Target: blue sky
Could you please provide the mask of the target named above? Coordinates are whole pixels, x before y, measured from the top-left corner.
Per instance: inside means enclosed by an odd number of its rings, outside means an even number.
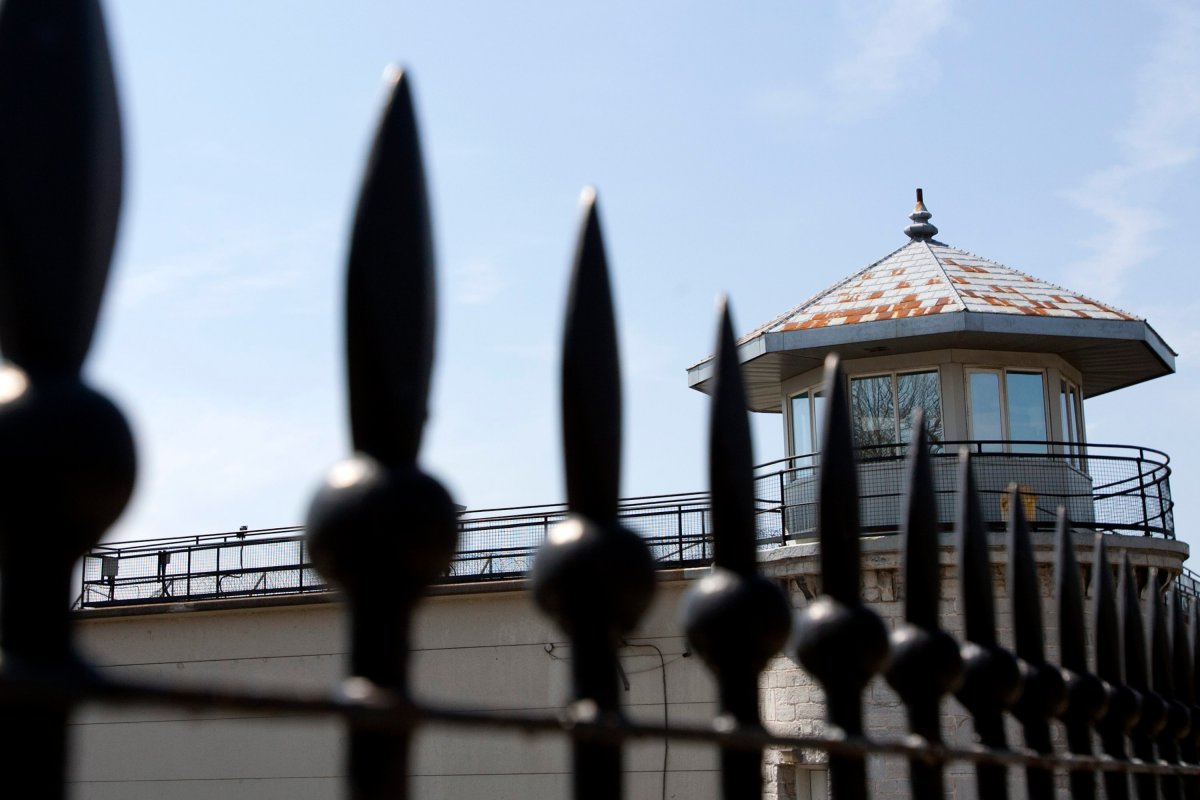
[[[349,3],[114,0],[106,3],[127,135],[127,188],[115,267],[90,372],[134,420],[142,467],[137,495],[113,537],[138,538],[299,523],[317,478],[347,450],[341,359],[340,283],[356,186],[391,62],[411,70],[424,137],[441,280],[438,356],[425,462],[469,508],[547,502],[563,498],[557,418],[557,349],[579,190],[590,183],[599,189],[622,337],[626,426],[625,495],[703,489],[707,398],[686,388],[685,368],[711,351],[716,294],[730,292],[738,328],[746,331],[899,246],[914,187],[923,186],[942,240],[1145,316],[1180,354],[1177,375],[1088,402],[1090,439],[1159,447],[1172,455],[1181,537],[1199,544],[1200,432],[1192,421],[1200,401],[1200,302],[1193,290],[1200,239],[1200,8],[1193,3],[967,4],[952,0],[731,4],[680,2],[591,4]],[[757,461],[783,455],[782,421],[769,415],[755,421]]]

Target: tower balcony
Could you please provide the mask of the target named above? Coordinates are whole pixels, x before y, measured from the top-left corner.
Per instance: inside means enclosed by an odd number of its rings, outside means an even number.
[[[1061,442],[997,440],[938,441],[931,452],[939,521],[947,531],[953,527],[956,511],[958,452],[965,448],[971,452],[984,523],[993,530],[1002,531],[1007,523],[1010,486],[1018,486],[1025,516],[1034,530],[1051,530],[1059,507],[1065,508],[1070,527],[1077,531],[1175,538],[1169,457],[1161,451],[1140,446]],[[761,505],[760,536],[769,537],[770,514],[777,514],[776,531],[780,544],[816,537],[819,453],[782,459],[758,468],[756,493]],[[863,534],[899,533],[904,513],[903,500],[906,485],[905,445],[875,445],[857,448],[861,530]]]

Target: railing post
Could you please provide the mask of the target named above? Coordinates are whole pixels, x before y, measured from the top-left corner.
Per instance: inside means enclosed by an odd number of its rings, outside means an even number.
[[[683,523],[683,509],[682,504],[677,506],[676,526],[677,528],[678,554],[678,561],[682,564],[684,560],[684,546]]]
[[[780,545],[785,546],[788,540],[787,519],[787,508],[785,489],[784,470],[780,470],[777,475],[779,485],[780,525]],[[791,462],[784,462],[789,464]]]
[[[1140,448],[1137,463],[1137,467],[1139,482],[1140,498],[1142,509],[1142,519],[1144,535],[1151,536],[1149,516],[1146,492],[1144,467],[1145,459],[1144,450]]]

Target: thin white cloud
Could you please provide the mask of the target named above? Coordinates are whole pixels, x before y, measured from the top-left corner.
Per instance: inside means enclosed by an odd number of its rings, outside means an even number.
[[[794,85],[759,87],[750,101],[759,112],[783,118],[794,118],[816,114],[840,122],[853,122],[868,118],[901,98],[916,76],[925,86],[937,78],[938,64],[929,54],[931,43],[950,23],[953,7],[953,0],[876,0],[872,2],[841,2],[842,22],[837,50],[847,54],[832,65],[828,72],[813,82],[810,75]]]
[[[1103,232],[1088,242],[1092,254],[1070,268],[1073,281],[1097,296],[1119,296],[1129,272],[1155,254],[1150,242],[1153,233],[1168,224],[1170,218],[1153,203],[1165,180],[1195,162],[1200,151],[1200,46],[1200,7],[1190,2],[1168,2],[1159,4],[1163,17],[1162,30],[1147,61],[1138,70],[1135,93],[1137,99],[1127,124],[1115,135],[1122,153],[1119,161],[1086,177],[1082,184],[1066,194],[1081,208],[1097,216],[1103,222]]]
[[[450,294],[455,301],[467,305],[487,305],[494,301],[502,292],[504,285],[500,272],[492,261],[485,259],[473,259],[452,270],[450,276]]]
[[[151,304],[193,317],[220,317],[244,311],[247,306],[260,302],[263,295],[304,288],[312,283],[314,275],[337,268],[337,258],[330,243],[334,238],[328,226],[311,225],[297,231],[274,231],[234,237],[204,251],[175,254],[161,261],[126,264],[118,267],[113,285],[113,301],[118,313],[125,314],[145,308]]]
[[[887,0],[883,2],[851,4],[849,18],[852,41],[849,57],[835,64],[831,74],[831,86],[835,112],[845,119],[860,119],[895,100],[917,80],[924,85],[936,77],[937,62],[925,56],[932,41],[947,25],[951,16],[951,0]]]
[[[148,303],[169,300],[174,306],[202,316],[220,316],[230,311],[232,304],[260,294],[298,285],[301,277],[298,270],[274,269],[249,272],[241,270],[242,265],[220,257],[187,256],[175,262],[139,269],[117,284],[115,289],[116,303],[122,313],[145,307]]]

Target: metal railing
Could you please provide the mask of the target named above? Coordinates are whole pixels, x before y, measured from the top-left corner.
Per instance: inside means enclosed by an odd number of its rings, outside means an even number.
[[[973,453],[984,526],[997,532],[1006,526],[1006,487],[1014,482],[1022,487],[1022,503],[1032,529],[1052,529],[1058,507],[1066,508],[1071,529],[1175,537],[1167,455],[1151,448],[1114,445],[1086,445],[1068,454],[1061,442],[942,442],[930,450],[940,528],[951,530],[957,490],[956,455],[963,448]],[[301,526],[100,545],[84,556],[77,606],[89,608],[147,602],[179,602],[326,591],[330,587],[313,566]],[[570,515],[565,504],[470,510],[458,516],[458,549],[439,583],[519,578],[528,574],[549,531]],[[659,568],[705,566],[713,559],[710,499],[706,491],[622,499],[618,518],[646,542]],[[756,536],[760,546],[773,546],[813,538],[816,534],[818,453],[771,462],[755,469]],[[857,448],[861,532],[869,534],[897,533],[900,529],[906,483],[902,446]],[[1003,453],[1003,445],[1028,448],[1025,452]]]
[[[1007,486],[1018,483],[1031,528],[1052,530],[1059,506],[1065,507],[1072,529],[1176,538],[1168,455],[1156,449],[1139,446],[1022,440],[970,440],[939,442],[930,447],[939,523],[948,531],[952,523],[957,481],[954,463],[963,448],[973,454],[984,523],[991,531],[1004,529]],[[756,468],[756,498],[763,507],[778,507],[787,539],[811,537],[816,531],[817,483],[820,453],[777,460]],[[855,447],[860,491],[860,509],[863,533],[893,533],[899,531],[905,490],[904,459],[906,445]]]
[[[994,568],[971,453],[953,462],[959,476],[954,529],[961,642],[942,629],[939,519],[933,462],[918,418],[904,485],[904,618],[892,631],[861,599],[859,464],[853,456],[845,381],[834,361],[826,378],[827,416],[818,485],[821,594],[795,613],[782,589],[758,571],[755,491],[744,394],[729,314],[722,313],[714,375],[710,456],[712,571],[694,584],[682,611],[687,642],[713,672],[721,714],[708,725],[631,723],[620,711],[617,647],[648,607],[654,590],[654,554],[646,541],[623,524],[618,502],[620,429],[619,371],[608,275],[594,198],[586,200],[563,344],[563,426],[569,512],[539,547],[531,578],[533,599],[571,640],[571,698],[561,714],[466,710],[421,701],[409,692],[409,630],[423,591],[453,564],[458,527],[455,505],[442,487],[416,467],[432,363],[432,259],[421,157],[406,78],[397,79],[378,131],[357,208],[347,279],[347,352],[353,457],[333,467],[310,507],[305,542],[321,572],[344,589],[350,623],[349,680],[318,692],[237,690],[127,678],[90,668],[72,646],[72,619],[66,599],[73,562],[97,542],[128,501],[135,471],[132,436],[118,409],[83,383],[82,374],[107,273],[120,201],[119,118],[101,15],[93,0],[7,0],[0,9],[0,338],[8,362],[0,379],[0,762],[9,785],[34,798],[62,798],[66,793],[69,714],[82,702],[247,710],[339,719],[347,726],[347,795],[358,800],[406,798],[412,737],[427,723],[551,733],[569,738],[575,799],[611,800],[622,795],[622,743],[647,736],[706,743],[720,749],[720,789],[725,798],[761,797],[764,747],[816,749],[826,752],[834,800],[867,798],[866,756],[906,758],[913,797],[944,798],[943,767],[954,760],[974,764],[981,800],[1008,797],[1008,766],[1020,766],[1030,800],[1052,799],[1060,777],[1076,798],[1095,797],[1101,781],[1109,800],[1200,795],[1200,708],[1196,707],[1200,603],[1192,603],[1189,623],[1177,590],[1164,600],[1162,573],[1143,596],[1126,557],[1115,588],[1104,536],[1095,536],[1092,620],[1084,616],[1080,566],[1065,515],[1056,520],[1054,599],[1060,662],[1046,662],[1041,588],[1019,485],[1009,494],[1005,573],[1016,647],[1000,647],[996,630]],[[768,660],[784,648],[824,689],[827,732],[810,736],[767,733],[759,720],[759,676]],[[863,693],[882,674],[907,706],[911,736],[883,739],[863,728]],[[971,715],[979,745],[949,748],[941,741],[940,704],[952,692]],[[1018,720],[1023,746],[1009,744],[1005,717]]]

